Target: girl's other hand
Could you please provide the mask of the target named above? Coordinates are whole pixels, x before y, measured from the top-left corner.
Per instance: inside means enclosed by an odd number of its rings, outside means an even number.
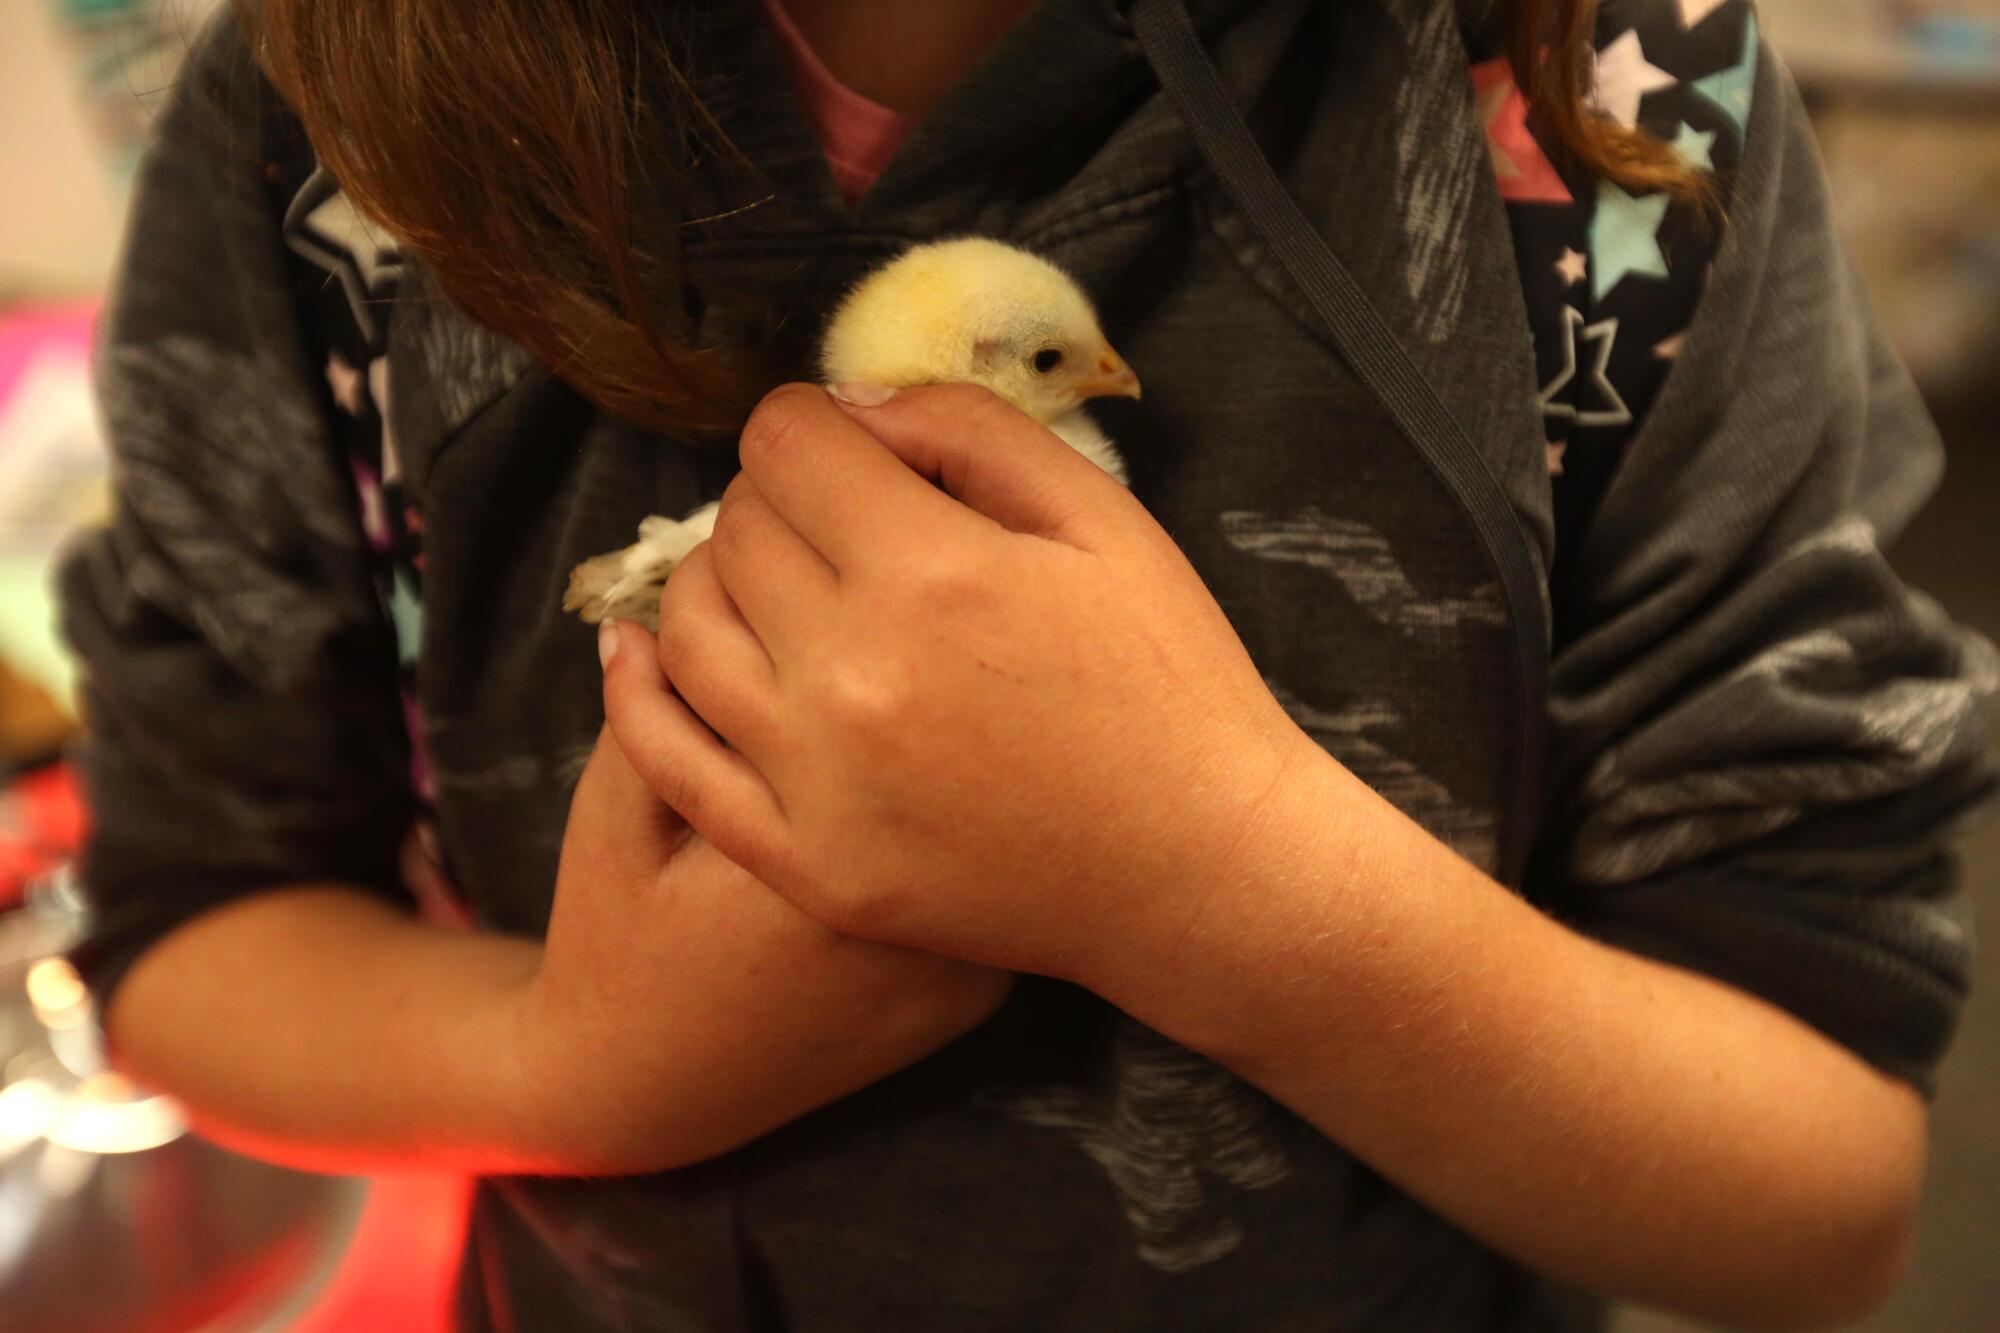
[[[1006,997],[1012,976],[909,949],[847,937],[814,920],[744,872],[689,829],[640,780],[606,729],[572,798],[549,931],[539,970],[525,990],[519,1017],[521,1059],[531,1095],[550,1107],[576,1171],[625,1173],[664,1169],[718,1154],[911,1064],[986,1019]],[[645,652],[613,666],[643,677]]]

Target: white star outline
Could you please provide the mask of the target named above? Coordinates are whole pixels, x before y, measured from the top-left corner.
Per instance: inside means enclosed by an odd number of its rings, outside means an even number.
[[[322,167],[317,167],[287,207],[282,230],[287,247],[339,281],[362,337],[371,345],[378,343],[381,331],[371,309],[371,301],[385,281],[400,272],[402,257],[395,247],[381,238],[341,191],[335,179]]]
[[[1615,316],[1591,325],[1580,310],[1566,306],[1565,366],[1540,393],[1539,404],[1544,417],[1573,420],[1578,427],[1604,427],[1624,425],[1633,420],[1629,407],[1608,379],[1606,371],[1619,328],[1619,321]],[[1603,399],[1612,407],[1588,411],[1554,400],[1575,378],[1578,366],[1577,343],[1579,331],[1585,340],[1596,342],[1596,357],[1589,373]]]

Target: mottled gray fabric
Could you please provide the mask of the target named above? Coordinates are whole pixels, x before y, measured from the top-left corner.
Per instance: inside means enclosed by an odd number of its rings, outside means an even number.
[[[1550,705],[1553,791],[1544,892],[1557,913],[1616,943],[1716,974],[1793,1010],[1884,1066],[1922,1083],[1948,1040],[1972,955],[1965,912],[1952,890],[1954,817],[1987,790],[1996,683],[1995,652],[1897,580],[1882,551],[1938,481],[1943,453],[1911,382],[1882,346],[1858,282],[1841,257],[1805,118],[1775,59],[1761,71],[1745,166],[1734,186],[1729,232],[1680,361],[1584,533],[1572,583],[1555,590],[1559,616]]]
[[[311,333],[302,323],[278,226],[285,202],[267,184],[264,165],[285,133],[275,99],[229,33],[217,30],[193,56],[139,175],[133,230],[101,332],[95,380],[113,456],[114,511],[108,528],[75,541],[60,573],[64,631],[82,661],[81,702],[88,730],[79,756],[95,821],[81,868],[99,919],[78,961],[101,984],[115,979],[153,939],[219,900],[273,884],[312,878],[361,884],[402,901],[395,851],[413,813],[393,657],[338,455]]]
[[[1164,1273],[1184,1272],[1218,1260],[1244,1243],[1242,1224],[1231,1207],[1209,1207],[1212,1198],[1274,1187],[1290,1175],[1290,1161],[1270,1128],[1270,1102],[1228,1071],[1128,1019],[1117,1022],[1111,1044],[1113,1096],[1106,1101],[1066,1087],[996,1093],[991,1103],[1015,1119],[1067,1133],[1107,1173],[1133,1231],[1140,1260]]]
[[[1569,579],[1548,588],[1556,627],[1543,850],[1525,893],[1580,928],[1765,995],[1886,1068],[1922,1083],[1946,1046],[1971,957],[1946,837],[1985,784],[1993,656],[1896,581],[1879,553],[1937,479],[1937,441],[1841,263],[1796,99],[1766,58],[1724,249],[1680,363],[1577,547]],[[703,340],[774,328],[778,370],[801,374],[825,310],[856,275],[915,240],[978,231],[1041,250],[1077,274],[1148,391],[1103,410],[1139,497],[1188,555],[1295,721],[1431,832],[1491,870],[1510,778],[1512,640],[1493,571],[1466,519],[1342,359],[1193,148],[1107,0],[1045,0],[939,106],[858,206],[842,202],[750,3],[688,6],[707,103],[760,178],[703,177],[688,222],[643,213],[640,241],[682,255],[681,290],[660,295]],[[1592,1326],[1593,1305],[1502,1259],[1258,1091],[1072,987],[1028,978],[994,1020],[933,1058],[724,1157],[655,1178],[482,1181],[460,1303],[465,1328],[841,1333],[886,1329],[1549,1330]],[[101,366],[120,497],[111,527],[81,539],[62,571],[66,626],[85,662],[93,832],[83,869],[99,921],[79,961],[101,991],[160,935],[215,903],[287,881],[344,880],[396,896],[395,852],[412,815],[394,636],[374,595],[313,302],[328,280],[281,230],[313,163],[224,22],[198,52],[148,162]],[[639,517],[713,501],[735,468],[730,454],[614,420],[447,303],[413,266],[370,374],[425,541],[417,683],[444,853],[482,927],[536,936],[546,927],[568,795],[602,718],[592,634],[559,611],[565,571],[629,540]],[[1526,558],[1548,570],[1557,540],[1524,296],[1448,5],[1412,0],[1197,0],[1188,7],[1287,189],[1345,262],[1499,479]]]

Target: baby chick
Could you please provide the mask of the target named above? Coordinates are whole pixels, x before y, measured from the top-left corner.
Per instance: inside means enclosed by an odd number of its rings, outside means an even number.
[[[1117,451],[1082,406],[1087,399],[1108,396],[1140,397],[1139,380],[1104,338],[1091,304],[1070,276],[1042,258],[992,239],[968,238],[918,245],[863,279],[839,305],[822,340],[821,371],[827,383],[872,383],[898,387],[964,382],[984,386],[1045,426],[1123,484],[1127,476]],[[679,520],[654,515],[641,521],[635,545],[585,561],[572,571],[563,607],[591,623],[614,617],[656,626],[660,590],[678,562],[712,532],[718,506],[712,503]]]

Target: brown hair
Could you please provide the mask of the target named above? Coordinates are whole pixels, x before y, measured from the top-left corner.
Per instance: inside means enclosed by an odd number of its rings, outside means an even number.
[[[703,155],[726,158],[733,153],[695,95],[664,25],[675,6],[657,0],[236,0],[263,67],[303,122],[318,154],[358,208],[394,234],[471,316],[530,350],[576,388],[611,411],[650,429],[685,434],[724,433],[739,425],[765,379],[756,348],[703,349],[668,336],[659,318],[678,290],[676,253],[635,245],[635,216],[665,208],[671,222]],[[1506,0],[1509,57],[1538,124],[1561,154],[1634,191],[1662,190],[1705,207],[1710,183],[1659,140],[1617,124],[1589,107],[1596,0]],[[679,227],[648,225],[643,234],[672,246]]]
[[[1594,34],[1598,0],[1507,0],[1507,54],[1534,118],[1563,154],[1624,188],[1637,193],[1665,192],[1707,214],[1717,202],[1712,182],[1663,141],[1643,131],[1630,129],[1595,110],[1589,99],[1594,83]]]

